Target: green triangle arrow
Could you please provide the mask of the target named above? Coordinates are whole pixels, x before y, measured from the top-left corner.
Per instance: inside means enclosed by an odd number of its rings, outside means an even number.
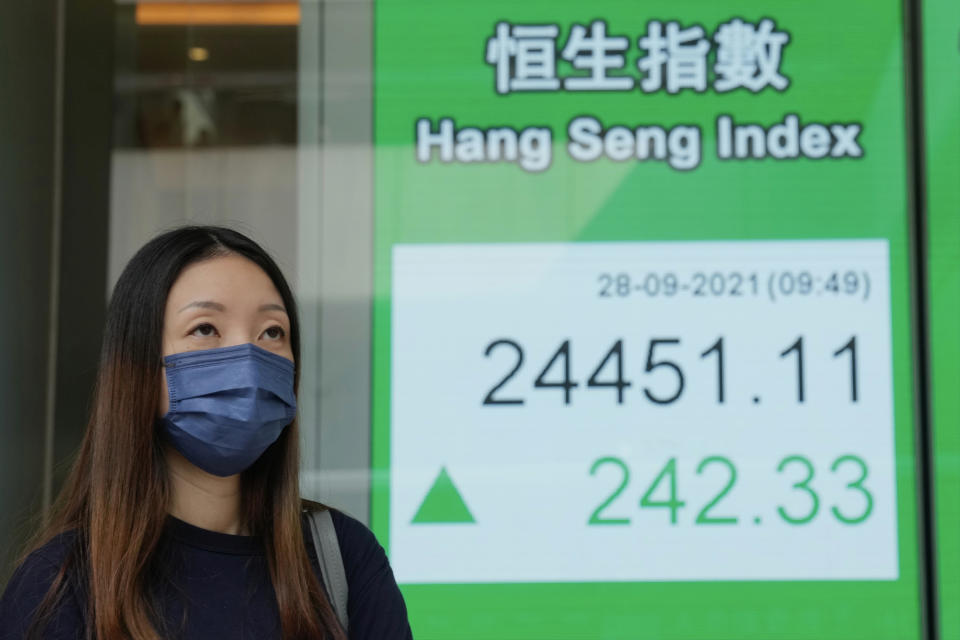
[[[423,501],[412,521],[413,524],[443,523],[475,523],[475,520],[454,483],[450,477],[445,467],[443,467]]]

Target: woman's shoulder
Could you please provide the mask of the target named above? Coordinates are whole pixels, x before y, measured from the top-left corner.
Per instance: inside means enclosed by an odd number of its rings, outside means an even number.
[[[24,563],[31,559],[35,562],[50,562],[59,566],[63,564],[75,550],[78,543],[79,537],[78,533],[74,528],[54,535],[38,546],[25,558]]]
[[[52,585],[59,580],[65,588],[51,619],[57,629],[68,630],[82,627],[82,611],[77,601],[75,588],[78,582],[69,570],[68,561],[76,549],[77,537],[76,532],[70,531],[55,536],[34,550],[19,564],[0,598],[0,640],[24,637],[32,622],[39,606],[44,602]],[[69,634],[55,637],[75,637]]]
[[[382,554],[386,557],[383,547],[379,543],[373,532],[365,525],[357,519],[340,510],[328,506],[341,548],[345,554],[365,556]]]
[[[389,567],[385,551],[371,530],[359,520],[336,508],[311,503],[307,510],[311,512],[326,510],[330,513],[351,591],[363,585],[358,583],[367,573]],[[316,551],[310,546],[311,556]]]
[[[337,536],[348,585],[348,612],[351,638],[411,638],[405,604],[389,563],[386,552],[370,529],[357,519],[337,509],[326,507],[319,507],[329,509]]]
[[[53,536],[30,552],[21,562],[16,569],[4,593],[8,592],[15,587],[24,587],[36,585],[43,588],[44,593],[58,575],[64,570],[64,577],[71,577],[65,567],[70,559],[74,557],[79,537],[74,529]]]

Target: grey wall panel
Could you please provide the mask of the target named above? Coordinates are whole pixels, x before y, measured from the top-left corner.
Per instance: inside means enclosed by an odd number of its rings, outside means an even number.
[[[373,276],[373,160],[372,133],[373,4],[368,0],[335,0],[302,4],[299,110],[300,124],[299,275],[305,330],[315,332],[304,344],[308,350],[301,394],[307,394],[303,425],[305,442],[303,493],[344,510],[368,524],[370,515],[370,409],[371,319]]]

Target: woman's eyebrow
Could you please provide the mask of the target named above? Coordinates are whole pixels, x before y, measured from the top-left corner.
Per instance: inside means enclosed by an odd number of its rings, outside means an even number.
[[[223,313],[226,309],[225,305],[212,301],[193,301],[179,310],[178,313],[179,313],[191,308],[197,308],[212,309]],[[257,310],[261,312],[268,311],[278,311],[286,313],[286,309],[282,305],[274,303],[262,304]]]
[[[179,310],[178,314],[190,308],[198,308],[211,309],[222,312],[226,310],[225,306],[219,303],[211,301],[193,301]]]
[[[270,304],[265,304],[260,306],[258,310],[262,312],[265,311],[278,311],[286,313],[285,308],[281,305],[273,303],[268,303]]]

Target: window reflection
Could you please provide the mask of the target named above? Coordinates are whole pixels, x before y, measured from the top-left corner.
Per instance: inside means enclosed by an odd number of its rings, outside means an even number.
[[[198,3],[143,2],[117,5],[118,27],[117,50],[115,148],[141,148],[278,145],[296,145],[297,65],[297,31],[299,20],[299,5],[287,2],[263,3],[208,2]]]

